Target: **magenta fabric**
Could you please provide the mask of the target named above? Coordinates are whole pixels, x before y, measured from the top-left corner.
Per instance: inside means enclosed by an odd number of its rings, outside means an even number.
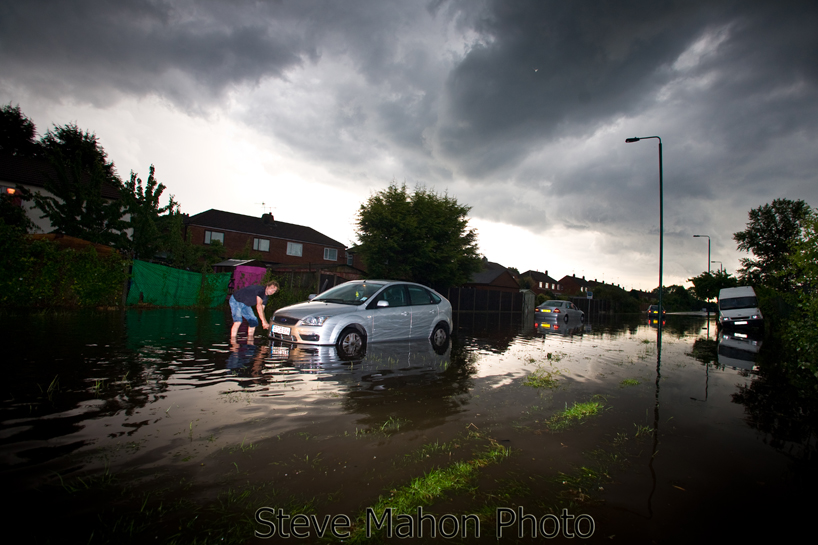
[[[244,266],[237,266],[233,274],[233,291],[255,284],[260,284],[263,278],[266,273],[266,269],[262,267]]]

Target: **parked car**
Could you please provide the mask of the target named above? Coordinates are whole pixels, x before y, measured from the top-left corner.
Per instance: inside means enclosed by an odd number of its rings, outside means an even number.
[[[758,306],[758,301],[753,288],[749,286],[738,287],[721,289],[719,293],[719,313],[718,322],[721,327],[763,327],[763,316]]]
[[[542,321],[556,322],[561,320],[567,323],[571,318],[584,322],[584,312],[579,309],[571,301],[553,300],[549,300],[535,308],[535,320]]]
[[[659,306],[657,305],[650,305],[647,312],[649,317],[658,316],[660,313]],[[662,308],[661,311],[662,316],[663,316],[667,313],[666,312],[664,308]]]
[[[414,283],[384,280],[362,280],[347,282],[337,286],[317,296],[311,296],[310,301],[282,308],[275,312],[272,321],[271,334],[274,339],[303,345],[336,345],[341,357],[357,357],[364,353],[367,343],[420,338],[430,339],[435,351],[447,346],[452,326],[452,309],[447,299],[432,289]]]

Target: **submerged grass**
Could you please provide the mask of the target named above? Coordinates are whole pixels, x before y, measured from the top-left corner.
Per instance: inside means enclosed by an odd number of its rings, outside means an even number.
[[[523,385],[536,388],[554,389],[559,386],[558,379],[557,377],[561,375],[562,371],[556,368],[550,369],[543,367],[539,367],[527,376],[523,382]]]
[[[566,429],[577,423],[580,423],[589,417],[597,415],[603,410],[604,406],[601,396],[595,396],[589,401],[580,403],[576,402],[569,408],[566,402],[564,410],[552,416],[547,422],[548,427],[552,430],[558,431]]]
[[[640,384],[641,382],[637,379],[625,379],[620,382],[620,387],[632,386],[636,386]]]
[[[407,485],[391,490],[388,496],[380,496],[378,502],[371,508],[379,521],[387,508],[391,508],[393,513],[400,514],[412,513],[419,507],[429,505],[448,492],[471,489],[472,483],[481,468],[497,463],[510,456],[510,450],[489,438],[490,444],[470,460],[458,461],[441,468],[437,468],[420,477],[415,478]],[[372,537],[367,535],[365,526],[366,514],[362,513],[356,519],[350,540],[351,544],[367,541]]]

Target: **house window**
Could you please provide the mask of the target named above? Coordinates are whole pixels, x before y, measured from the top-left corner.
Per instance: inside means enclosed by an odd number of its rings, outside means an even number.
[[[349,267],[353,266],[354,260],[354,254],[350,253],[346,253],[346,262]]]
[[[543,287],[543,283],[542,282],[538,282],[538,287],[541,288]]]
[[[331,248],[325,248],[324,251],[324,260],[331,261],[337,261],[337,249]]]
[[[204,244],[211,244],[217,241],[223,245],[224,243],[224,233],[208,231],[205,231],[205,235]]]
[[[254,238],[253,247],[254,250],[264,252],[269,252],[269,248],[270,242],[269,240],[265,239]]]
[[[287,242],[287,255],[301,257],[302,255],[302,248],[303,248],[301,243]]]

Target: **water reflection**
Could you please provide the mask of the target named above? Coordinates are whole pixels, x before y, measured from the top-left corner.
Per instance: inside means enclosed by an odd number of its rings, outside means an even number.
[[[815,458],[817,404],[809,383],[795,381],[783,368],[772,342],[749,337],[712,337],[704,319],[669,316],[663,329],[649,327],[643,316],[597,316],[592,323],[543,333],[536,324],[490,315],[459,316],[450,347],[437,353],[428,341],[372,344],[362,357],[347,361],[332,347],[294,347],[263,340],[228,342],[230,319],[224,312],[161,311],[0,318],[0,324],[17,340],[5,362],[6,393],[0,406],[0,474],[20,484],[26,471],[33,481],[67,468],[84,468],[90,453],[128,467],[165,467],[184,459],[194,466],[224,445],[309,428],[327,434],[358,428],[377,430],[390,420],[422,433],[392,436],[391,452],[414,449],[425,435],[448,441],[472,423],[508,438],[518,455],[504,463],[525,475],[544,474],[549,464],[585,464],[579,443],[592,449],[618,434],[633,440],[635,426],[645,429],[624,482],[630,493],[616,497],[615,518],[622,513],[666,522],[682,516],[670,511],[681,486],[687,495],[721,493],[723,472],[731,479],[744,479],[729,465],[711,465],[714,456],[759,458],[772,447],[802,464]],[[563,407],[598,395],[605,397],[606,411],[599,419],[559,436],[542,430],[542,422]],[[539,365],[559,366],[561,388],[546,392],[536,391],[518,381]],[[765,468],[754,468],[767,477],[782,470],[767,459]],[[362,443],[343,443],[351,460],[357,455]],[[276,444],[254,459],[276,456]],[[211,436],[221,441],[208,451]],[[757,366],[757,375],[747,371],[749,365]]]
[[[718,350],[718,362],[720,366],[751,371],[757,371],[756,359],[762,345],[761,336],[759,332],[749,330],[745,332],[739,331],[724,331],[719,335]]]

